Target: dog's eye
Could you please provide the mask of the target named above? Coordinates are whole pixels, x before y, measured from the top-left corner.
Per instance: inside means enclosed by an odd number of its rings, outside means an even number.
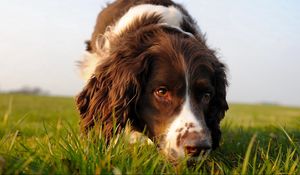
[[[159,97],[166,97],[167,96],[169,91],[168,90],[166,87],[160,87],[155,90],[155,95],[157,95]]]
[[[211,98],[211,94],[209,93],[204,93],[202,98],[202,102],[205,104],[208,104],[209,103]]]

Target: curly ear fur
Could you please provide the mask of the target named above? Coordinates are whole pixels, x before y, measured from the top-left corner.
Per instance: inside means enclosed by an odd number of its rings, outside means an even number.
[[[213,150],[219,146],[220,138],[221,140],[220,122],[224,117],[225,113],[229,108],[226,99],[226,88],[228,84],[227,82],[226,75],[226,69],[225,65],[217,61],[214,66],[215,68],[214,78],[215,94],[210,104],[209,110],[208,113],[209,118],[207,120],[207,124],[211,131],[213,143],[212,148],[213,146]]]
[[[119,129],[124,128],[129,117],[133,123],[138,123],[142,126],[141,122],[136,122],[133,120],[140,120],[136,117],[135,106],[140,95],[142,83],[144,82],[143,78],[147,76],[147,72],[149,65],[146,50],[150,44],[151,37],[153,34],[153,29],[149,28],[148,31],[138,31],[133,34],[125,36],[120,40],[114,42],[119,44],[111,44],[112,48],[109,57],[97,67],[93,76],[83,90],[77,97],[77,106],[80,112],[81,117],[81,121],[80,123],[82,131],[87,131],[92,127],[96,125],[103,125],[102,131],[107,138],[111,137],[113,126],[114,123],[120,125]],[[137,128],[141,126],[133,126]]]
[[[90,80],[82,92],[78,95],[77,100],[77,104],[82,118],[81,123],[81,130],[87,131],[91,127],[97,124],[104,125],[103,132],[106,137],[111,137],[114,122],[120,126],[121,128],[125,127],[128,116],[131,112],[131,108],[128,107],[130,103],[134,103],[137,96],[139,96],[139,92],[140,86],[138,82],[137,77],[138,72],[135,72],[136,69],[133,67],[140,67],[140,63],[136,61],[131,63],[124,61],[126,59],[114,58],[110,58],[112,60],[105,64],[98,66],[96,70],[96,74]]]

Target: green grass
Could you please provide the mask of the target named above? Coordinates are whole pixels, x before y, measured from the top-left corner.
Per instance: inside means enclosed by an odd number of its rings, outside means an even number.
[[[142,144],[129,144],[126,140],[127,135],[122,133],[120,137],[107,146],[102,137],[91,134],[88,138],[80,136],[78,124],[79,116],[75,108],[74,99],[61,97],[43,97],[37,96],[0,94],[0,174],[126,174],[253,174],[300,174],[300,108],[260,105],[231,104],[230,109],[222,123],[223,137],[220,148],[213,152],[207,157],[189,167],[183,159],[176,167],[169,162],[156,150],[155,146]]]

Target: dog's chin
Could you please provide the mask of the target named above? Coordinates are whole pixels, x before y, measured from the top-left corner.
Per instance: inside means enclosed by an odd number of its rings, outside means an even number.
[[[160,145],[158,145],[158,148],[161,154],[165,156],[168,161],[175,165],[180,164],[178,163],[184,162],[189,166],[194,166],[206,160],[210,154],[212,150],[201,151],[198,156],[193,156],[186,154],[183,155],[178,153],[175,149],[169,148],[162,148],[162,146]]]
[[[203,150],[198,156],[189,156],[186,161],[186,162],[189,167],[193,167],[198,165],[207,159],[210,154],[211,150],[208,150],[204,152]]]

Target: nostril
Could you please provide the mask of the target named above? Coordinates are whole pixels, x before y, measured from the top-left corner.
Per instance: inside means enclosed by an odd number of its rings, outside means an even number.
[[[200,149],[194,146],[185,146],[185,150],[188,155],[195,155],[200,153],[199,150]]]
[[[210,143],[205,140],[203,141],[191,141],[185,144],[184,147],[186,154],[190,155],[191,156],[200,156],[198,155],[202,152],[208,151],[207,150],[211,149]]]

